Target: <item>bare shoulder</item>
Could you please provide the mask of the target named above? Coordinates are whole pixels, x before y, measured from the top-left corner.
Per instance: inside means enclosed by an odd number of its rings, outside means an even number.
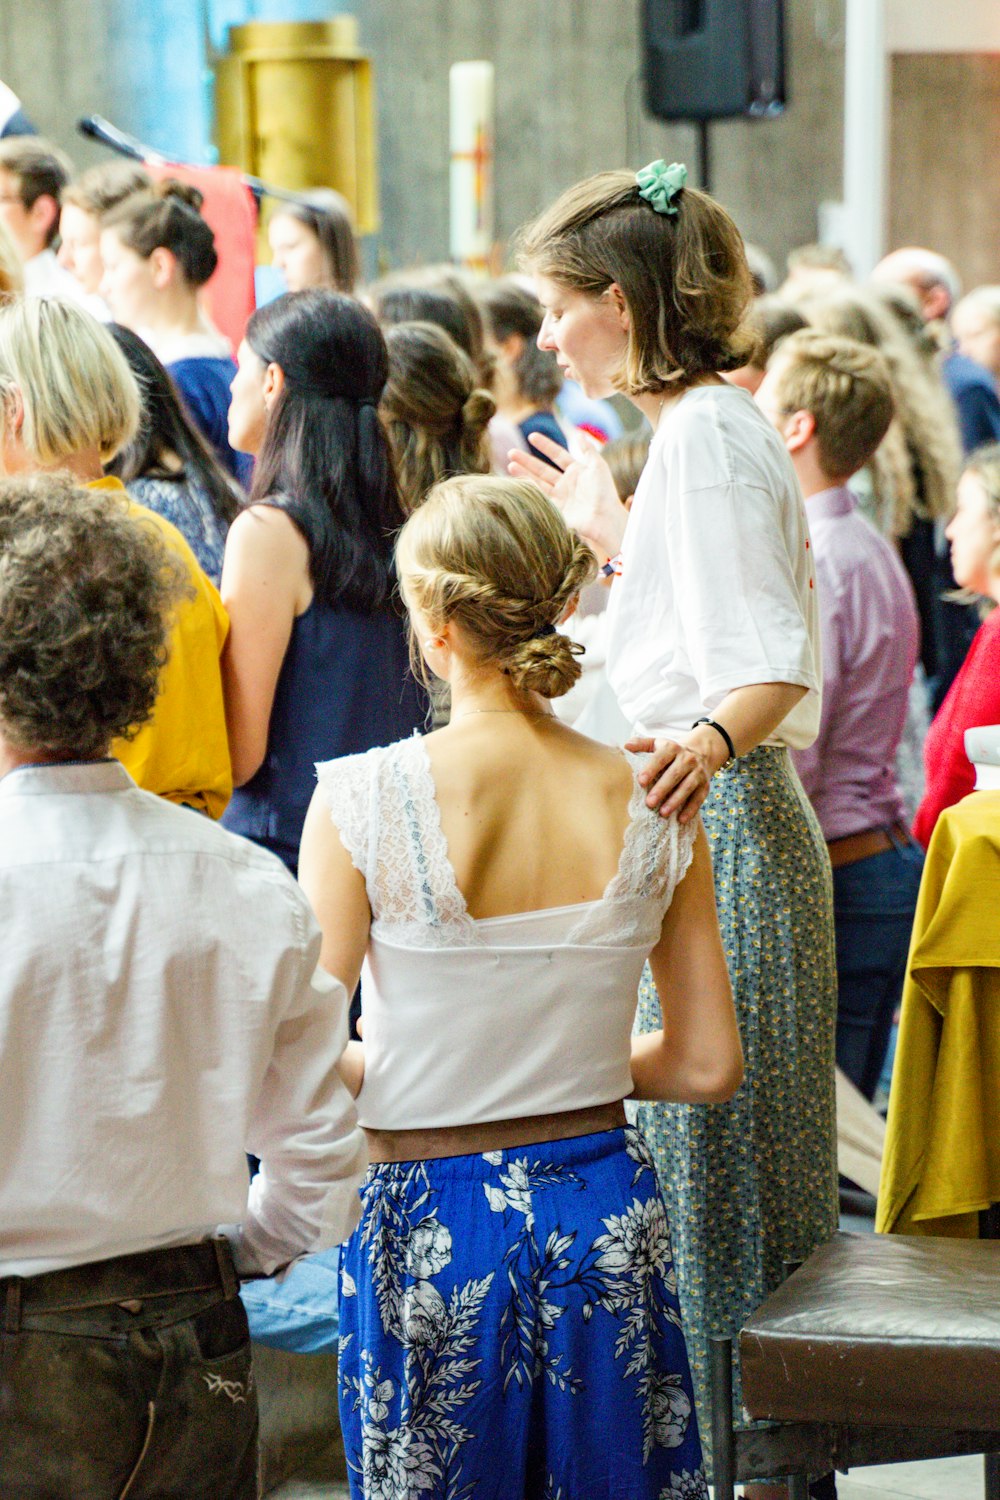
[[[302,531],[286,512],[278,506],[256,504],[244,508],[232,522],[227,537],[227,547],[231,546],[241,552],[265,552],[276,557],[283,556],[308,559],[308,545]]]

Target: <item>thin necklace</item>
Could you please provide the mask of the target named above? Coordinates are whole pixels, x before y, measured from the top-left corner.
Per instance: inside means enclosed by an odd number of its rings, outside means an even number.
[[[451,716],[451,722],[470,716],[482,714],[515,714],[524,718],[556,718],[552,711],[525,711],[513,709],[485,709],[467,710]]]

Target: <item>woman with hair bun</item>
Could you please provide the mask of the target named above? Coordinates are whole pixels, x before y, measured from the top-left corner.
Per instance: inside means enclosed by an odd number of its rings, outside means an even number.
[[[452,717],[446,729],[321,767],[302,842],[301,879],[323,927],[322,964],[351,990],[363,969],[364,1040],[348,1047],[341,1071],[356,1097],[372,1163],[362,1191],[362,1221],[341,1255],[340,1412],[352,1497],[421,1493],[708,1498],[663,1209],[651,1160],[639,1135],[625,1125],[623,1098],[726,1099],[742,1077],[741,1051],[714,907],[707,845],[698,827],[650,813],[634,777],[640,761],[586,739],[556,719],[550,703],[579,677],[576,649],[558,627],[596,570],[591,552],[534,485],[478,475],[440,483],[405,524],[395,554],[417,653],[452,688]],[[635,986],[649,952],[663,998],[666,1031],[631,1038]]]
[[[389,378],[379,407],[393,450],[404,509],[412,513],[437,481],[463,474],[489,473],[491,462],[488,428],[496,406],[488,392],[478,387],[473,363],[442,329],[432,323],[412,322],[388,327],[385,336],[389,359]]]
[[[131,194],[103,216],[100,249],[104,270],[100,290],[115,320],[139,335],[166,367],[176,383],[189,414],[228,471],[243,483],[249,478],[249,463],[233,450],[227,436],[229,388],[236,369],[228,342],[213,326],[203,310],[198,293],[215,272],[218,261],[213,232],[200,213],[202,194],[194,187],[168,178],[149,190]]]
[[[423,725],[427,698],[410,673],[405,627],[394,600],[393,540],[404,520],[388,440],[377,413],[389,371],[385,343],[370,312],[343,294],[320,289],[284,295],[257,311],[249,321],[233,383],[229,425],[233,444],[257,458],[249,503],[229,527],[220,589],[231,620],[222,669],[235,785],[225,825],[275,851],[294,873],[302,827],[315,782],[315,762],[389,743]]]

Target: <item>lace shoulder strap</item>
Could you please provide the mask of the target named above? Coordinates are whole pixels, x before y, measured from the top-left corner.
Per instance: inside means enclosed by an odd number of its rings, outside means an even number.
[[[419,735],[392,745],[318,766],[318,773],[332,819],[356,868],[364,875],[372,914],[384,933],[390,930],[417,943],[445,930],[466,933],[471,926],[448,859],[426,750]]]
[[[378,803],[379,762],[385,752],[378,749],[321,763],[316,766],[318,782],[341,840],[355,867],[364,875],[370,889],[376,866],[379,818]]]
[[[646,789],[639,785],[637,778],[648,757],[625,752],[636,778],[629,809],[630,821],[613,895],[620,897],[643,897],[655,901],[661,918],[669,907],[674,891],[690,867],[700,819],[681,825],[675,815],[665,818],[645,805]]]

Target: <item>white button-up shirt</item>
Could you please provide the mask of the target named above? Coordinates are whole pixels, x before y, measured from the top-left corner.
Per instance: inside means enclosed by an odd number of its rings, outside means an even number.
[[[321,935],[303,894],[277,859],[204,818],[138,789],[119,762],[22,767],[0,779],[0,1275],[28,1275],[123,1254],[185,1243],[230,1224],[239,1269],[269,1271],[307,1250],[318,1250],[346,1238],[356,1221],[366,1150],[350,1097],[334,1068],[347,1038],[347,997],[342,984],[317,969]],[[262,1168],[249,1189],[245,1150],[261,1157]]]

